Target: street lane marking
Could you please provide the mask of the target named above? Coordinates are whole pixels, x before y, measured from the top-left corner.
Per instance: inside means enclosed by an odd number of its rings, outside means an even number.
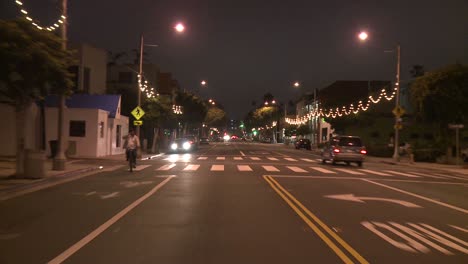
[[[271,176],[262,176],[274,190],[296,213],[337,255],[341,258],[344,263],[349,264],[353,264],[354,262],[323,232],[319,228],[316,224],[323,228],[322,229],[345,249],[353,256],[354,256],[359,263],[364,264],[370,263],[366,260],[356,251],[324,223],[301,203],[291,194],[286,190]],[[301,211],[303,211],[312,219],[310,219]],[[313,220],[314,222],[310,221]]]
[[[292,161],[298,161],[296,159],[290,158],[284,158],[285,160]]]
[[[312,169],[319,171],[323,173],[330,174],[336,174],[336,172],[328,170],[323,168],[317,167],[309,167]]]
[[[278,159],[273,157],[268,157],[267,159],[271,160],[272,161],[278,161]]]
[[[448,225],[455,229],[462,231],[466,233],[468,233],[468,229],[464,229],[464,228],[453,225]]]
[[[158,170],[163,170],[161,171],[169,170],[177,165],[175,164],[166,164],[168,165],[164,165],[157,169]]]
[[[190,164],[192,165],[188,165],[182,170],[187,171],[194,171],[199,170],[197,169],[201,166],[200,165],[196,165]]]
[[[399,175],[408,177],[419,178],[420,176],[410,174],[406,173],[400,172],[389,170],[385,170],[385,172],[390,172],[388,173]]]
[[[390,176],[392,175],[376,171],[364,169],[360,169],[360,171],[366,172],[372,174],[382,176]]]
[[[247,165],[237,165],[238,170],[241,171],[252,171],[251,167]]]
[[[241,150],[240,153],[242,156],[246,156]]]
[[[315,162],[313,160],[305,158],[300,159],[307,162]]]
[[[251,160],[257,160],[255,161],[262,160],[260,158],[256,157],[250,157]]]
[[[271,172],[279,172],[279,171],[276,167],[272,166],[262,166],[266,171]]]
[[[234,157],[234,160],[243,160],[243,158],[241,157]]]
[[[207,157],[199,157],[198,160],[206,160],[209,158]]]
[[[162,187],[170,181],[175,176],[170,176],[160,183],[147,193],[135,201],[96,229],[66,250],[52,260],[47,263],[52,264],[58,264],[63,262],[78,251],[85,246],[102,233],[119,220],[140,204],[148,198],[155,193]]]
[[[336,170],[351,174],[356,175],[364,175],[364,174],[354,170],[344,169],[336,168]]]
[[[211,167],[211,171],[224,171],[224,165],[212,165]]]
[[[295,166],[286,166],[287,168],[295,172],[299,172],[304,173],[302,172],[307,172],[307,171]]]
[[[411,172],[411,174],[419,176],[428,177],[430,177],[440,179],[447,179],[447,178],[439,176],[436,176],[428,174],[413,172]]]
[[[225,160],[225,157],[217,157],[216,160]]]
[[[457,179],[462,180],[468,180],[468,179],[460,176],[459,177],[455,176],[452,176],[440,174],[436,174],[434,175],[441,176],[447,178]]]
[[[463,213],[468,214],[468,210],[458,207],[429,198],[416,194],[406,191],[393,187],[380,183],[372,181],[373,180],[364,179],[360,179],[362,180],[379,186],[383,187],[399,192],[415,197],[434,203],[451,209],[459,211]]]

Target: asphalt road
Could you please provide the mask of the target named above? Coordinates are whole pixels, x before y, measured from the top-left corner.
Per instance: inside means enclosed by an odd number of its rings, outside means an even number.
[[[0,263],[247,263],[468,263],[468,180],[466,176],[434,170],[394,166],[380,163],[365,162],[363,167],[341,165],[321,164],[318,156],[309,151],[293,149],[275,145],[238,142],[211,144],[189,154],[177,154],[165,155],[152,160],[139,161],[137,171],[130,174],[125,164],[112,171],[103,171],[97,174],[0,202]]]

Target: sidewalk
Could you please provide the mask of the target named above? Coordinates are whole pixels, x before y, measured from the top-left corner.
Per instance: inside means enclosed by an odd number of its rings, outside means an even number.
[[[45,177],[41,178],[14,178],[16,159],[11,157],[0,157],[0,201],[35,190],[41,189],[50,186],[76,179],[96,173],[101,170],[112,170],[118,167],[127,165],[125,154],[120,154],[99,158],[91,158],[69,159],[66,161],[65,170],[61,171],[52,170],[52,159],[47,159],[44,164],[45,170]],[[142,159],[150,159],[158,155],[148,155],[143,155]]]

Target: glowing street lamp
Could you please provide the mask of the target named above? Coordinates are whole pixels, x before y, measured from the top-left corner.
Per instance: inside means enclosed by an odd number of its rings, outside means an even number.
[[[202,80],[201,83],[202,86],[204,86],[208,83],[204,80]]]
[[[299,82],[295,82],[294,85],[294,87],[299,87],[300,85],[300,83]]]
[[[177,32],[183,32],[185,30],[185,26],[181,23],[179,23],[174,26],[174,27]]]
[[[367,32],[363,31],[358,35],[359,39],[361,39],[363,41],[367,40],[368,36]]]

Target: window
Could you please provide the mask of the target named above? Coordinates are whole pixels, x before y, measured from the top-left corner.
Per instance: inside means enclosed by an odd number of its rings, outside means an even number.
[[[69,136],[72,137],[85,137],[86,135],[86,121],[80,121],[72,120],[70,121],[69,130]]]
[[[104,138],[104,122],[100,122],[99,124],[100,138]]]
[[[116,147],[120,147],[121,145],[121,127],[122,127],[121,125],[117,125],[116,128]]]
[[[119,72],[118,79],[119,82],[122,83],[128,83],[126,84],[132,83],[133,77],[133,76],[132,72]]]

